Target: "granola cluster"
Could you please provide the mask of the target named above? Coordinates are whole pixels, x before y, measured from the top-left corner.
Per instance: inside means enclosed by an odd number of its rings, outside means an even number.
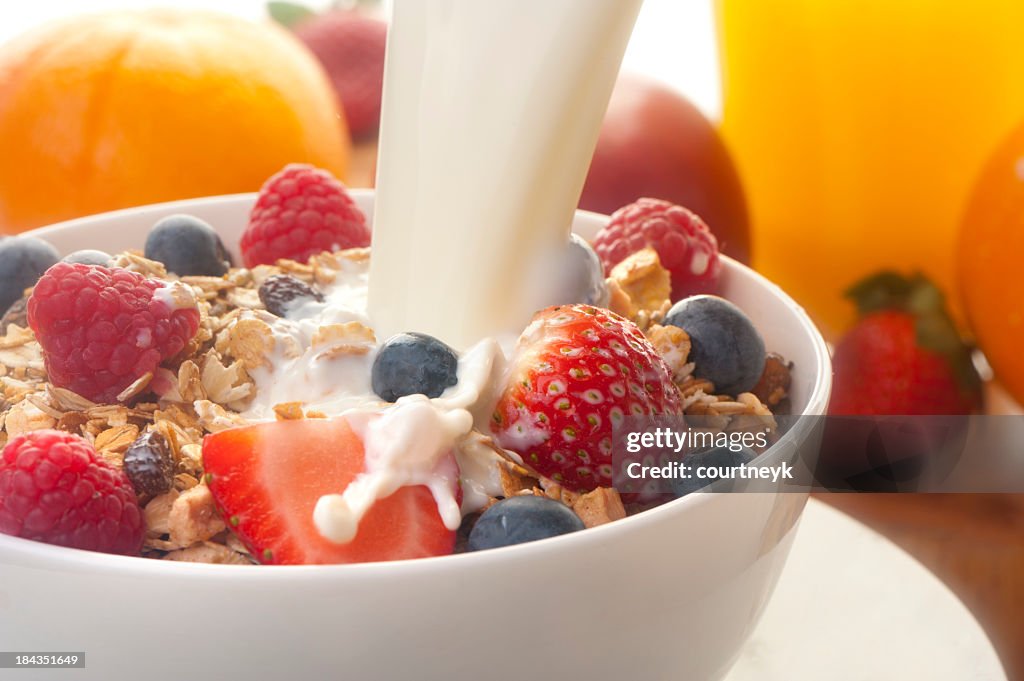
[[[270,365],[275,357],[292,358],[308,351],[290,336],[273,334],[274,315],[267,312],[259,294],[260,284],[273,275],[286,274],[319,288],[331,284],[345,267],[366,267],[368,248],[315,255],[304,263],[281,259],[277,265],[230,269],[223,277],[197,276],[177,278],[160,264],[131,251],[117,255],[114,265],[169,282],[179,282],[198,303],[201,326],[183,352],[154,372],[145,374],[119,395],[117,404],[100,404],[48,383],[40,347],[23,318],[24,305],[16,304],[4,318],[0,352],[0,447],[15,435],[34,430],[54,428],[82,436],[113,466],[124,467],[126,451],[146,433],[158,433],[170,458],[170,485],[161,494],[143,493],[139,498],[147,529],[143,555],[168,560],[239,564],[255,563],[222,518],[205,483],[202,462],[202,438],[207,434],[249,423],[242,413],[257,394],[253,373]],[[741,427],[739,417],[746,415],[771,417],[773,409],[784,409],[789,385],[789,364],[772,355],[764,376],[754,391],[734,396],[716,394],[714,384],[694,376],[689,337],[681,328],[660,325],[669,309],[670,275],[649,247],[630,256],[610,272],[611,309],[636,323],[667,363],[684,398],[685,414],[718,418],[716,425],[724,431]],[[504,497],[526,494],[542,495],[562,502],[574,510],[588,527],[621,519],[628,511],[616,489],[605,487],[579,495],[537,475],[483,433],[474,432],[468,439],[491,450]],[[312,338],[310,350],[324,357],[367,354],[377,345],[373,330],[358,322],[321,326]],[[273,412],[278,419],[326,418],[326,414],[306,408],[300,401],[274,405]]]

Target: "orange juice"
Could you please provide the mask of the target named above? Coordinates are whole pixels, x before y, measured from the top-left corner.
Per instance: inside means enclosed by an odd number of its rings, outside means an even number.
[[[1017,0],[716,0],[723,69],[723,131],[737,160],[752,209],[754,265],[802,302],[830,334],[841,332],[853,314],[841,292],[856,279],[884,267],[924,271],[952,295],[954,237],[971,184],[991,150],[1024,115],[1024,3]]]

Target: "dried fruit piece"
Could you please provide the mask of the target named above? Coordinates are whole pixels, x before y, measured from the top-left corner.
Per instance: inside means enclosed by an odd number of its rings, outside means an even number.
[[[323,302],[324,298],[320,292],[293,276],[285,274],[277,274],[267,278],[259,288],[259,297],[267,311],[279,317],[287,317],[288,312],[304,302],[311,301]]]
[[[143,434],[134,441],[125,452],[123,467],[137,494],[157,495],[168,492],[173,484],[174,463],[167,440],[162,434],[156,431],[150,431]]]

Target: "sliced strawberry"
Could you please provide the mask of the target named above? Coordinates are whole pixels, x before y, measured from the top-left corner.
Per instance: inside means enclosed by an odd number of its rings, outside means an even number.
[[[345,419],[336,418],[280,421],[233,429],[207,436],[203,443],[203,457],[210,488],[228,524],[245,543],[255,558],[264,564],[324,564],[400,560],[447,554],[453,551],[455,534],[444,526],[432,494],[426,486],[406,487],[375,503],[361,521],[356,537],[347,544],[337,544],[321,536],[313,521],[314,506],[322,495],[342,492],[364,469],[364,445]]]
[[[519,453],[527,465],[571,490],[580,492],[612,484],[612,430],[627,416],[682,415],[682,399],[667,365],[636,325],[610,311],[586,305],[566,305],[540,310],[520,339],[508,380],[492,416],[491,429],[497,441],[505,448]]]

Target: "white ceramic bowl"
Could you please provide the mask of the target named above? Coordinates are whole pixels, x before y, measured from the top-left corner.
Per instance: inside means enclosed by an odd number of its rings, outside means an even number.
[[[260,567],[173,563],[72,550],[0,535],[0,648],[10,651],[86,651],[86,669],[71,673],[75,679],[318,679],[444,680],[545,678],[603,680],[716,679],[725,673],[757,620],[782,570],[807,496],[803,494],[695,494],[612,524],[561,537],[498,550],[402,562],[355,565]],[[824,342],[803,311],[780,289],[747,268],[726,259],[723,293],[747,312],[764,335],[769,348],[796,362],[792,392],[795,409],[811,415],[825,413],[832,374]],[[160,217],[185,211],[213,223],[229,246],[238,244],[254,195],[239,195],[169,203],[89,217],[36,231],[64,253],[83,248],[141,248],[148,228]],[[809,420],[801,422],[764,457],[794,459],[817,435]],[[573,228],[591,237],[606,217],[580,212]],[[17,678],[65,678],[70,672],[35,672]],[[360,191],[356,198],[369,215],[372,210],[372,192]]]

